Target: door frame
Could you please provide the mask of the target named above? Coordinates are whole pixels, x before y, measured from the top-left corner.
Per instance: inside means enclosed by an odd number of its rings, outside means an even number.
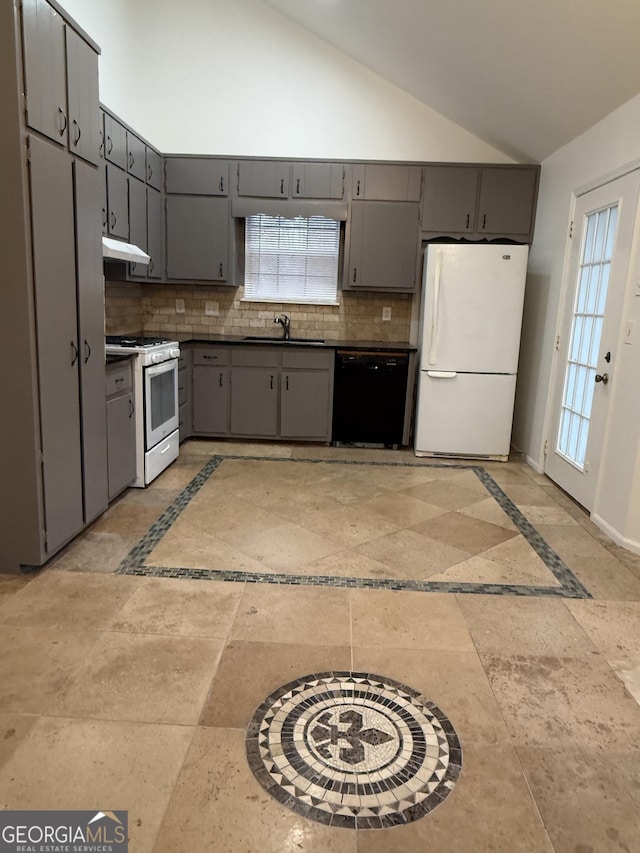
[[[553,421],[554,413],[554,404],[557,394],[558,384],[564,380],[559,374],[558,363],[561,353],[558,344],[567,316],[572,309],[568,301],[569,292],[575,283],[568,278],[571,265],[572,231],[575,225],[575,213],[578,199],[585,195],[632,173],[640,170],[640,157],[579,187],[571,192],[568,211],[557,315],[551,344],[553,349],[546,400],[546,405],[539,466],[535,466],[538,473],[545,474],[547,456],[554,429]],[[622,323],[629,297],[629,279],[640,236],[636,233],[629,251],[629,263],[622,303]],[[606,524],[595,511],[598,501],[598,492],[604,469],[600,466],[594,492],[594,511],[589,513],[601,528]],[[624,544],[621,535],[607,524],[607,534],[620,544]],[[609,425],[607,420],[604,427],[604,443],[606,443],[609,431]],[[640,205],[636,209],[636,225],[640,219]],[[618,329],[618,344],[622,335],[622,324]]]

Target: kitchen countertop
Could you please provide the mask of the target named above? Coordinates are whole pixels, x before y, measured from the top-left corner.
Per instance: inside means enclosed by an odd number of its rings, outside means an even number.
[[[320,342],[312,340],[297,339],[287,342],[276,336],[257,337],[249,341],[246,336],[214,335],[200,334],[196,335],[185,333],[172,336],[172,337],[180,343],[187,344],[201,344],[264,345],[271,346],[280,344],[287,347],[298,346],[320,348],[360,350],[365,351],[396,351],[413,352],[417,351],[417,347],[407,342],[402,342],[350,340],[327,340]]]

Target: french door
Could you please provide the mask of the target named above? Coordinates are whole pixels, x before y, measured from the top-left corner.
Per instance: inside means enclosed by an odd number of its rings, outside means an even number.
[[[611,391],[615,381],[616,355],[640,185],[640,172],[635,171],[580,196],[576,201],[572,242],[567,273],[567,283],[562,323],[556,346],[558,353],[555,372],[551,422],[544,472],[588,510],[593,508]]]

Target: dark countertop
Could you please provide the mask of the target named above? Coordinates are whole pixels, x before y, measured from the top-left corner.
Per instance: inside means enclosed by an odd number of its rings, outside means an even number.
[[[296,346],[337,349],[346,349],[362,351],[394,351],[413,352],[417,351],[417,347],[405,341],[401,342],[350,340],[327,340],[320,342],[311,340],[297,339],[289,342],[285,342],[276,336],[266,336],[248,341],[246,336],[213,335],[201,334],[196,335],[185,333],[174,336],[177,341],[184,344],[199,344],[264,345],[271,346],[278,345],[290,347]]]

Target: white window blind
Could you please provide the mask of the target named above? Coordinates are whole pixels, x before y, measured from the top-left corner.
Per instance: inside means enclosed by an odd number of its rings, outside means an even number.
[[[323,216],[289,218],[259,214],[248,216],[245,221],[245,285],[244,298],[248,300],[324,304],[337,304],[337,292],[340,232],[340,222]]]

